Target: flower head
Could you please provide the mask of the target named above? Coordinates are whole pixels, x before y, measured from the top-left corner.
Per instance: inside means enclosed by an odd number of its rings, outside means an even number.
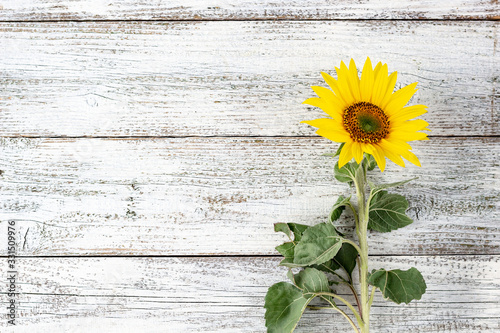
[[[378,63],[374,69],[368,57],[362,71],[361,79],[359,79],[356,66],[352,58],[349,64],[349,69],[342,61],[339,69],[336,66],[337,80],[322,71],[322,76],[331,89],[317,86],[311,87],[319,97],[306,99],[303,103],[319,107],[332,118],[323,118],[302,122],[318,128],[317,134],[335,142],[345,143],[339,157],[339,167],[343,166],[353,158],[359,163],[363,160],[363,153],[372,154],[382,172],[385,168],[385,157],[404,168],[403,158],[420,167],[419,159],[411,152],[411,147],[406,141],[423,140],[428,140],[427,134],[419,131],[427,130],[428,123],[422,119],[411,120],[427,112],[425,105],[405,106],[417,90],[415,82],[394,92],[397,75],[397,71],[389,74],[387,64]]]

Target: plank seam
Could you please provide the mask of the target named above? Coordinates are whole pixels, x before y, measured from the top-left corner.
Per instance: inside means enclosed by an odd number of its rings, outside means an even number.
[[[227,259],[236,258],[282,258],[282,255],[255,255],[251,254],[247,255],[232,255],[217,254],[213,255],[55,255],[49,256],[51,255],[30,256],[16,255],[16,258],[23,259],[36,259],[73,258],[194,258],[229,258]],[[433,254],[370,254],[369,257],[377,258],[380,257],[454,257],[475,257],[479,256],[486,257],[491,257],[500,256],[500,252],[498,253],[455,253]],[[2,255],[0,259],[8,259],[8,256]]]
[[[206,135],[208,136],[192,135],[166,136],[84,136],[37,136],[21,135],[19,136],[0,136],[0,139],[77,139],[182,139],[195,138],[204,139],[219,138],[223,139],[228,138],[240,138],[244,139],[249,138],[260,138],[264,139],[269,138],[286,139],[290,138],[291,139],[314,139],[321,138],[318,136],[310,136],[292,135],[288,136],[284,135],[271,135],[267,136],[259,135]],[[476,139],[485,138],[500,138],[500,134],[498,135],[428,135],[429,138],[478,138]]]
[[[134,19],[130,20],[120,19],[66,19],[57,20],[53,19],[45,20],[0,20],[0,23],[72,23],[109,23],[148,22],[159,22],[183,22],[187,23],[208,22],[336,22],[361,22],[365,21],[384,22],[470,22],[495,22],[500,20],[500,16],[491,16],[493,17],[475,18],[471,17],[467,18],[458,17],[454,18],[441,18],[443,19],[433,18],[410,19],[400,18],[393,19],[387,18],[334,18],[330,19],[320,18],[317,19],[313,18],[244,18],[226,18],[192,19]]]

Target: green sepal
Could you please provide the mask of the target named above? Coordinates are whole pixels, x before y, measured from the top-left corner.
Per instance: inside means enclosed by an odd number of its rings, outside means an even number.
[[[329,221],[332,222],[336,220],[340,217],[346,206],[350,201],[350,197],[347,198],[341,195],[333,206],[330,212],[329,217]]]
[[[342,246],[343,237],[339,236],[334,226],[330,223],[321,223],[307,229],[303,234],[300,242],[296,245],[293,262],[298,265],[307,266],[316,264],[317,265],[321,264],[333,258]]]
[[[284,282],[279,282],[270,287],[265,297],[265,323],[268,333],[291,333],[295,328],[303,313],[307,306],[315,296],[314,294],[303,295],[302,291],[290,283]]]
[[[389,232],[408,225],[414,221],[405,214],[408,207],[408,202],[402,195],[396,194],[391,194],[386,191],[380,191],[371,197],[369,209],[369,214],[368,229],[369,229],[381,232]]]
[[[405,302],[407,304],[413,300],[419,300],[426,290],[426,284],[420,272],[415,268],[411,268],[407,271],[397,270],[384,270],[386,269],[374,270],[370,275],[368,281],[369,284],[380,289],[383,294],[384,298],[389,299],[398,304]]]

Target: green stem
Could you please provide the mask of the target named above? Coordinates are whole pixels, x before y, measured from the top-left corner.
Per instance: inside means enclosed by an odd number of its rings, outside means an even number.
[[[319,293],[314,293],[315,295],[320,296],[329,296],[339,300],[340,301],[346,305],[353,313],[361,328],[363,324],[363,321],[361,317],[352,304],[343,298],[335,294],[327,292],[321,292]],[[306,295],[308,294],[303,294]]]
[[[356,230],[359,239],[360,257],[359,265],[360,275],[361,303],[363,325],[360,325],[361,329],[361,333],[369,333],[369,314],[370,310],[368,284],[368,252],[367,235],[368,213],[368,208],[366,204],[365,194],[366,180],[366,168],[363,162],[356,173],[354,182],[355,184],[358,203],[358,224]]]
[[[362,251],[360,247],[355,243],[352,241],[347,239],[343,239],[342,241],[343,243],[347,243],[351,245],[355,248],[359,255],[360,254],[361,256]]]
[[[347,283],[350,289],[354,296],[358,309],[360,313],[361,318],[363,318],[362,307],[361,309],[360,301],[358,297],[357,293],[353,285],[348,283]]]
[[[336,307],[334,309],[341,313],[349,322],[353,328],[355,332],[360,333],[360,332],[353,321],[345,312],[340,309]]]
[[[348,321],[351,325],[355,331],[355,332],[360,333],[358,329],[352,319],[342,310],[338,308],[338,307],[331,303],[332,302],[328,299],[323,297],[321,297],[325,300],[329,303],[330,303],[333,309],[334,309],[343,315]]]
[[[373,302],[374,297],[376,289],[377,289],[376,287],[372,287],[371,293],[369,301],[369,304],[370,308]]]
[[[358,215],[355,209],[351,203],[349,201],[347,204],[350,208],[353,213],[355,220],[355,224],[357,230],[358,228],[358,224],[359,226],[358,219]]]
[[[312,306],[308,305],[307,308],[313,310],[331,309],[334,307],[330,306]]]

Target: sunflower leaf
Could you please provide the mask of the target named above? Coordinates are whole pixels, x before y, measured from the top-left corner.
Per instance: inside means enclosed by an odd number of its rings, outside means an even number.
[[[339,236],[334,226],[330,223],[321,223],[307,229],[304,233],[300,242],[295,246],[293,263],[301,266],[318,265],[326,262],[334,257],[342,246],[343,237]]]
[[[372,195],[375,194],[380,191],[388,188],[395,187],[402,185],[403,185],[418,178],[419,177],[415,177],[410,179],[402,181],[392,183],[388,183],[384,184],[376,185],[371,182],[368,182],[370,186],[372,193]]]
[[[285,257],[279,264],[279,266],[283,266],[289,268],[294,268],[303,267],[303,265],[299,265],[294,263],[293,261],[293,257],[291,258]]]
[[[281,254],[285,257],[280,263],[279,265],[291,268],[302,267],[301,265],[294,264],[294,250],[297,243],[301,239],[303,232],[310,226],[300,224],[290,223],[276,223],[274,226],[275,231],[284,233],[290,238],[291,242],[286,242],[274,248]],[[291,238],[293,233],[293,239]]]
[[[358,252],[351,244],[347,243],[343,243],[341,247],[336,255],[332,260],[334,261],[342,268],[348,273],[350,279],[352,280],[352,273],[356,265],[356,260],[358,256]]]
[[[350,201],[350,197],[347,198],[343,196],[339,196],[339,197],[336,202],[333,206],[330,212],[329,217],[329,221],[332,222],[336,220],[340,217],[346,206]]]
[[[300,265],[294,264],[294,251],[296,244],[297,243],[291,242],[287,242],[280,245],[275,248],[278,252],[284,256],[284,258],[279,264],[280,266],[284,266],[290,268],[303,267]]]
[[[414,222],[405,213],[408,207],[408,202],[404,197],[398,194],[390,194],[386,191],[380,191],[371,197],[369,211],[368,229],[369,229],[381,232],[389,232],[408,225]]]
[[[333,273],[337,270],[341,268],[347,273],[349,277],[349,281],[352,281],[352,273],[357,264],[356,261],[358,254],[357,250],[349,243],[343,243],[342,246],[337,253],[334,258],[323,263],[318,265],[313,265],[312,267],[325,272],[329,273]]]
[[[286,242],[276,247],[275,249],[286,258],[291,258],[293,259],[294,254],[294,250],[295,244],[292,242]]]
[[[308,267],[296,274],[294,276],[295,285],[305,293],[313,293],[330,292],[329,285],[327,277],[325,273],[319,270],[312,268]]]
[[[318,265],[313,265],[312,267],[327,273],[333,273],[340,268],[340,265],[333,259],[332,259]]]
[[[368,171],[372,171],[377,165],[376,161],[373,156],[369,154],[365,154],[365,155],[364,163],[366,163]]]
[[[264,306],[266,310],[265,315],[266,325],[268,333],[289,333],[293,331],[307,306],[315,296],[314,294],[303,295],[302,291],[290,283],[284,282],[280,282],[273,285],[269,288],[265,298],[265,304]]]
[[[345,143],[341,143],[333,157],[339,156],[341,152],[343,147],[344,147]]]
[[[412,268],[406,271],[398,270],[384,270],[386,269],[375,270],[369,275],[368,283],[380,289],[384,297],[389,299],[398,304],[403,302],[407,304],[413,300],[419,300],[426,290],[426,284],[420,272],[416,268]]]
[[[298,224],[294,223],[276,223],[275,225],[274,223],[274,228],[275,232],[282,232],[286,234],[290,239],[291,240],[296,242],[300,241],[301,237],[303,233],[309,226],[307,225]],[[292,240],[291,236],[292,232],[294,236],[294,239]]]
[[[350,183],[354,181],[356,172],[360,165],[354,161],[346,164],[341,168],[339,168],[338,161],[335,165],[334,170],[334,175],[337,180],[341,182]]]

